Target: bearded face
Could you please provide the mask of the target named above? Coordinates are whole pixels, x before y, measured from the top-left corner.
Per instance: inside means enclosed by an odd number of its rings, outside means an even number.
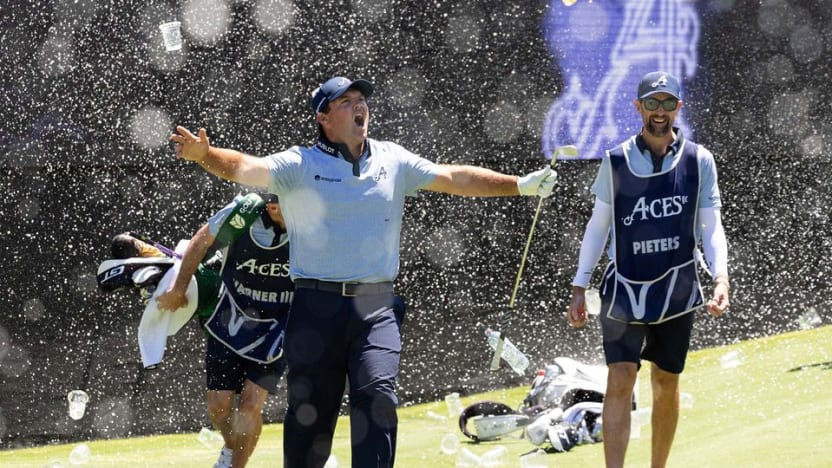
[[[658,93],[637,101],[637,107],[642,118],[644,130],[653,137],[662,137],[668,134],[672,130],[675,119],[681,106],[681,101],[668,94],[662,93]]]

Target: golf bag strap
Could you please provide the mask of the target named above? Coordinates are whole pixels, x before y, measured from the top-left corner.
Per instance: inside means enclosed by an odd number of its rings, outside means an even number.
[[[261,214],[265,207],[265,201],[256,193],[249,193],[238,200],[235,206],[221,226],[216,236],[216,243],[223,246],[229,245],[245,233]]]

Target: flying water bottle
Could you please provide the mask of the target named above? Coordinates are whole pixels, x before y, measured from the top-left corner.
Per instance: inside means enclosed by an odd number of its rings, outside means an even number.
[[[529,365],[529,359],[506,338],[504,344],[501,357],[508,363],[517,374],[524,375],[525,371]],[[485,332],[488,343],[492,349],[496,350],[500,333],[488,327]]]

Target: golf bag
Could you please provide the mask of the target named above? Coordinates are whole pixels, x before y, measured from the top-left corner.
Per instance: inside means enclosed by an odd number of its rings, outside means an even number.
[[[606,388],[607,370],[605,366],[586,365],[568,357],[559,357],[539,371],[519,409],[515,410],[502,403],[490,401],[478,402],[465,409],[459,417],[459,426],[463,434],[475,442],[497,440],[503,435],[519,430],[537,447],[549,441],[554,452],[564,452],[579,444],[600,442],[602,438],[602,412],[604,395]],[[636,408],[637,394],[633,393],[633,409]],[[469,422],[474,426],[474,432],[469,431]]]
[[[568,451],[575,445],[602,441],[602,411],[607,379],[607,370],[605,366],[583,364],[573,359],[565,357],[556,357],[553,363],[540,370],[532,383],[530,390],[523,402],[523,408],[527,411],[537,410],[539,414],[535,421],[527,426],[526,434],[534,445],[540,445],[547,441],[551,443],[553,449],[558,452]],[[637,386],[633,393],[632,409],[636,410],[637,400]]]
[[[583,364],[573,359],[565,357],[556,357],[553,364],[546,365],[544,369],[539,370],[523,403],[523,408],[544,410],[557,407],[564,410],[578,403],[585,402],[595,402],[602,403],[606,388],[607,376],[607,370],[605,366]],[[633,397],[632,409],[636,410],[637,394],[637,385]]]

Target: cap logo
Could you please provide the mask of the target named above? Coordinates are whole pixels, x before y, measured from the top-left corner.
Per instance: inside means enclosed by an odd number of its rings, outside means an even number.
[[[666,75],[662,75],[658,80],[652,83],[651,82],[651,87],[654,88],[661,86],[667,86],[667,79]]]

